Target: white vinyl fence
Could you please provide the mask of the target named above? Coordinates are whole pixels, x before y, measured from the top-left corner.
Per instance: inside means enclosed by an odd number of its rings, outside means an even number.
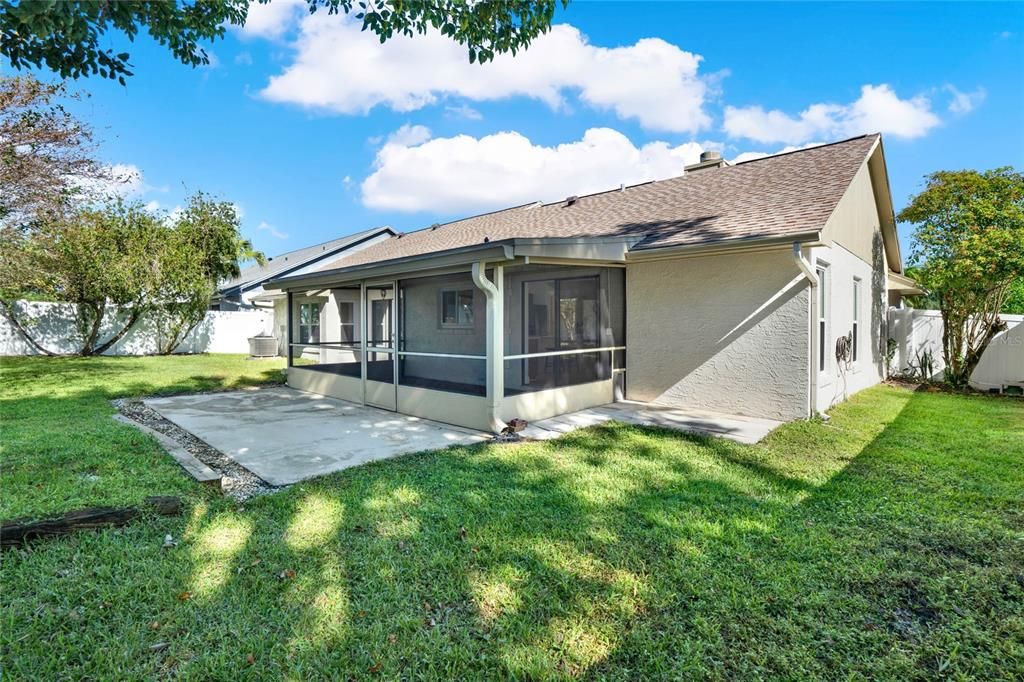
[[[939,310],[907,309],[890,309],[889,324],[889,336],[897,341],[897,349],[892,365],[893,371],[900,372],[908,370],[911,364],[918,364],[919,355],[925,351],[930,351],[934,362],[935,379],[942,378],[944,366],[942,343],[943,323]],[[971,378],[972,387],[983,391],[1000,390],[1008,386],[1024,386],[1024,315],[1001,315],[1002,319],[1007,323],[1008,329],[992,340]]]
[[[257,310],[238,311],[208,311],[205,318],[174,351],[178,353],[248,353],[248,337],[263,333],[273,333],[273,313]],[[28,321],[26,325],[32,335],[45,348],[59,354],[76,352],[81,346],[81,339],[75,321],[75,309],[73,305],[59,303],[19,302],[19,319]],[[147,355],[156,353],[159,346],[158,333],[152,323],[143,318],[123,337],[107,351],[105,355]],[[0,356],[35,355],[39,354],[4,317],[0,317]],[[100,340],[108,338],[120,327],[112,318],[119,315],[116,309],[109,309],[99,336]]]

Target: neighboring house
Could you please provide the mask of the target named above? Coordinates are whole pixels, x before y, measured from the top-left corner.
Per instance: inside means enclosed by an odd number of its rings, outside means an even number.
[[[277,337],[280,355],[286,355],[286,313],[284,293],[266,286],[270,280],[286,276],[299,275],[325,267],[330,267],[345,257],[394,236],[395,232],[389,227],[383,226],[268,258],[265,265],[254,265],[241,271],[239,276],[221,284],[210,305],[210,310],[240,310],[258,308],[274,308],[273,326],[263,332]]]
[[[288,383],[296,388],[463,426],[496,430],[513,417],[536,420],[624,398],[736,414],[787,420],[813,415],[884,377],[887,307],[914,287],[900,275],[902,266],[880,135],[871,135],[729,166],[711,152],[679,177],[546,204],[529,204],[396,235],[313,271],[278,278],[270,284],[287,293],[291,315]],[[837,343],[849,347],[849,359],[836,360]]]
[[[385,226],[371,229],[351,235],[268,258],[265,265],[254,265],[242,270],[238,276],[221,284],[211,303],[211,310],[233,310],[256,307],[259,299],[267,299],[280,292],[265,288],[266,284],[273,279],[306,273],[332,264],[346,256],[395,235],[390,227]]]

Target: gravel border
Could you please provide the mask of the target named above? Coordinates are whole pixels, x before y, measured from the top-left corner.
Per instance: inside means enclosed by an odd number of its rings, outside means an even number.
[[[155,410],[144,403],[144,399],[124,398],[110,401],[119,413],[135,422],[150,428],[174,440],[198,460],[222,475],[221,486],[222,493],[236,500],[242,502],[257,496],[280,490],[288,486],[274,486],[268,483],[223,453],[164,417]]]

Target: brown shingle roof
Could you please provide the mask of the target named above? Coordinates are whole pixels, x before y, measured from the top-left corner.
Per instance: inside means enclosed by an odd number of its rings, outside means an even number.
[[[749,238],[782,236],[821,230],[879,136],[875,134],[724,167],[702,170],[674,178],[581,197],[574,203],[529,204],[463,219],[388,239],[323,269],[337,269],[436,252],[514,238],[636,237],[641,240],[631,248],[635,250]]]

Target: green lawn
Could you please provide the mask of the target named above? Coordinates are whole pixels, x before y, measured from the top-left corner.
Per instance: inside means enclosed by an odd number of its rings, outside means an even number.
[[[1024,675],[1024,402],[876,387],[834,410],[831,423],[790,423],[755,447],[652,429],[607,424],[538,445],[456,447],[362,466],[238,506],[200,490],[157,456],[155,444],[109,423],[108,397],[120,394],[176,391],[270,380],[266,364],[214,357],[131,360],[41,360],[3,363],[4,509],[31,514],[100,499],[134,500],[148,493],[186,494],[191,508],[184,519],[152,518],[119,530],[86,533],[3,555],[2,667],[6,678],[367,679],[565,678],[622,679],[762,678],[1021,679]],[[80,476],[85,458],[101,478],[89,483]],[[166,532],[181,541],[174,549],[160,549]]]

